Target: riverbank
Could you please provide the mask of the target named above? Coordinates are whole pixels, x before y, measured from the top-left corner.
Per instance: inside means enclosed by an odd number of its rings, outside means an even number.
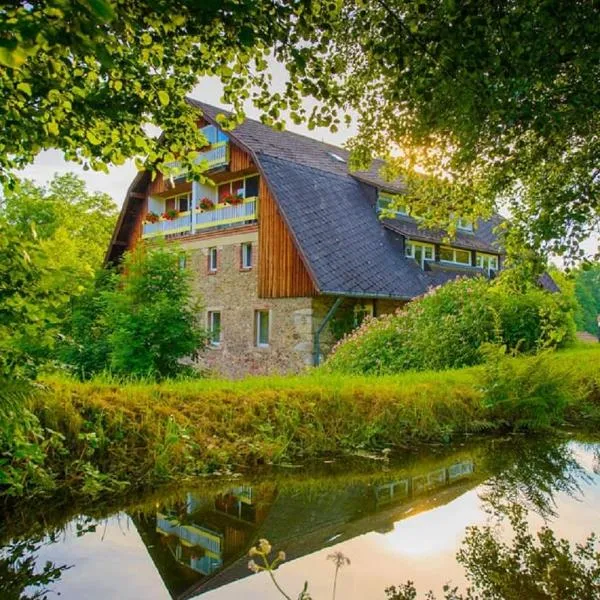
[[[282,463],[323,455],[408,446],[420,442],[445,442],[462,435],[567,425],[583,428],[597,428],[600,423],[600,348],[584,347],[538,357],[504,359],[500,368],[487,366],[439,372],[410,373],[386,377],[358,377],[338,376],[315,371],[303,376],[250,378],[239,381],[209,380],[119,384],[103,381],[80,382],[58,377],[45,378],[29,406],[44,428],[45,440],[38,441],[46,456],[44,465],[54,482],[54,488],[66,488],[87,495],[121,491],[132,486],[147,486],[184,477],[267,463]]]

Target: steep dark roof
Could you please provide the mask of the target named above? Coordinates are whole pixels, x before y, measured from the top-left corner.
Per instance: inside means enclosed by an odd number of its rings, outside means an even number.
[[[281,132],[248,118],[228,134],[234,142],[251,154],[265,177],[294,241],[319,292],[325,294],[410,299],[425,293],[428,288],[457,275],[440,274],[433,271],[422,271],[415,261],[405,257],[400,236],[437,241],[443,241],[443,232],[421,230],[413,219],[379,221],[375,213],[376,188],[394,192],[402,192],[402,182],[387,182],[379,175],[383,162],[375,160],[368,171],[348,173],[349,152],[345,149],[288,131]],[[106,262],[117,262],[126,247],[131,234],[131,229],[143,207],[143,191],[149,179],[148,173],[140,173],[128,190],[118,223],[106,256]],[[467,248],[496,251],[492,230],[496,222],[482,222],[474,234],[458,234],[454,245]],[[207,121],[218,125],[217,116],[227,111],[189,98],[189,103],[200,109]]]
[[[372,206],[363,194],[359,183],[349,176],[325,171],[258,152],[256,156],[283,215],[299,244],[302,253],[316,281],[318,289],[324,293],[411,298],[425,292],[429,284],[427,278],[414,261],[407,261],[394,237],[382,227],[375,217]]]
[[[349,152],[342,148],[288,131],[277,131],[253,119],[247,119],[230,133],[232,139],[251,153],[262,171],[320,293],[406,299],[425,293],[430,286],[439,284],[465,273],[452,271],[422,271],[415,261],[404,257],[398,235],[435,242],[443,241],[445,232],[420,229],[414,218],[386,220],[383,225],[376,219],[372,200],[367,197],[364,184],[394,192],[402,192],[404,188],[400,182],[387,182],[379,175],[383,161],[374,161],[369,171],[348,173]],[[499,220],[480,221],[474,233],[458,233],[452,244],[464,248],[498,252],[493,231]],[[208,121],[216,122],[217,114],[229,114],[222,109],[191,99],[191,104],[201,109]]]
[[[494,229],[502,222],[501,216],[495,216],[488,220],[477,220],[473,232],[457,231],[455,237],[449,242],[452,246],[472,250],[486,251],[496,253],[502,252]],[[410,217],[400,217],[395,219],[384,219],[384,226],[393,231],[412,239],[435,243],[444,243],[446,235],[444,231],[437,229],[421,228],[416,220]]]

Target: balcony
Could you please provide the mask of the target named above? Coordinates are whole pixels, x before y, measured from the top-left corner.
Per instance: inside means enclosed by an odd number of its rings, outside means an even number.
[[[231,226],[247,222],[256,221],[258,217],[258,197],[245,198],[242,203],[233,205],[225,204],[217,204],[213,210],[202,210],[198,209],[181,213],[175,218],[170,220],[162,219],[154,223],[146,222],[143,225],[142,239],[146,239],[175,234],[191,234],[212,228]]]
[[[203,166],[205,172],[220,167],[225,166],[229,164],[229,141],[221,141],[212,145],[209,149],[199,153],[193,163]],[[172,174],[175,181],[185,179],[187,175],[187,169],[182,167],[180,161],[175,161],[164,165]]]

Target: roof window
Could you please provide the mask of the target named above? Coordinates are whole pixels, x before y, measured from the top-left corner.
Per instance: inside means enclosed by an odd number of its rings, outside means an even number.
[[[347,162],[344,158],[337,154],[332,152],[327,152],[327,154],[335,160],[342,163],[346,163]]]

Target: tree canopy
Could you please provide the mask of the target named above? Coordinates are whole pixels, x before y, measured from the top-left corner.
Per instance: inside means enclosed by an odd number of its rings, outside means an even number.
[[[292,67],[293,90],[309,91],[322,100],[321,120],[340,114],[340,109],[357,111],[360,122],[360,133],[351,143],[356,164],[363,164],[376,154],[389,158],[389,176],[403,175],[409,185],[412,212],[444,224],[450,216],[484,215],[504,202],[513,216],[519,243],[577,257],[583,254],[578,243],[600,224],[600,135],[600,5],[586,0],[517,0],[513,2],[480,2],[393,0],[343,2],[336,20],[323,30],[316,27],[307,35],[313,42],[299,49],[300,35],[291,38],[295,43],[281,48],[278,57]]]
[[[224,84],[224,102],[232,104],[236,113],[226,126],[241,118],[242,104],[250,98],[262,112],[264,122],[281,127],[284,113],[295,121],[336,129],[349,114],[357,114],[360,134],[351,142],[354,167],[363,165],[376,155],[389,159],[388,176],[403,175],[408,185],[412,211],[434,224],[452,225],[456,217],[487,215],[504,202],[514,217],[509,233],[521,247],[550,250],[576,258],[583,254],[579,242],[599,225],[600,143],[597,128],[600,114],[600,6],[588,0],[516,0],[510,3],[404,0],[301,0],[286,3],[273,0],[146,2],[139,0],[81,0],[77,2],[5,3],[0,7],[0,88],[4,102],[0,114],[0,178],[10,182],[13,170],[30,162],[41,149],[58,148],[69,158],[97,170],[135,156],[139,167],[161,167],[177,158],[193,169],[194,152],[204,140],[195,126],[197,115],[184,98],[202,76],[218,76]],[[289,75],[283,87],[270,79],[267,58],[271,56],[286,66]],[[156,125],[164,134],[165,144],[145,126]],[[309,112],[303,101],[311,97],[318,102]]]

